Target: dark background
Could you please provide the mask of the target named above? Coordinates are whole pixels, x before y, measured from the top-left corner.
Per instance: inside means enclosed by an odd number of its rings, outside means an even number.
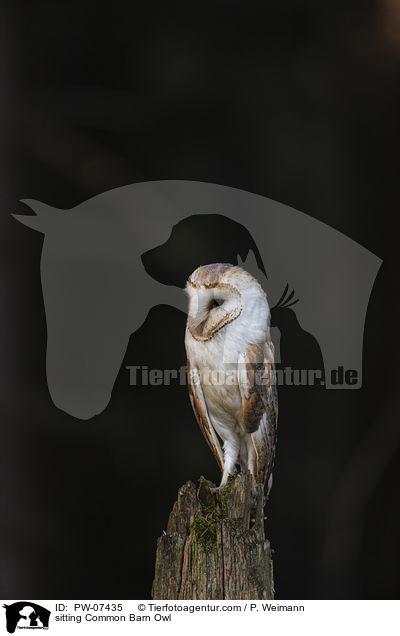
[[[372,293],[365,327],[363,388],[357,391],[328,391],[286,388],[280,390],[279,444],[266,530],[274,548],[276,598],[397,598],[399,591],[399,373],[397,364],[398,282],[398,191],[400,12],[397,0],[346,2],[271,2],[153,3],[115,2],[102,8],[95,2],[17,2],[1,5],[0,16],[2,280],[5,297],[3,320],[1,451],[1,597],[6,598],[145,598],[150,596],[156,540],[163,530],[179,485],[202,474],[217,481],[218,469],[196,425],[184,387],[129,387],[126,364],[144,364],[156,368],[173,368],[185,363],[183,336],[186,315],[170,307],[157,306],[131,340],[108,408],[99,416],[84,423],[61,412],[50,402],[45,379],[46,328],[39,273],[42,236],[11,220],[10,212],[27,212],[19,198],[35,198],[59,207],[69,207],[113,187],[151,179],[191,179],[215,182],[256,192],[304,211],[356,240],[384,260]],[[166,338],[163,329],[166,319],[175,327],[171,337]]]

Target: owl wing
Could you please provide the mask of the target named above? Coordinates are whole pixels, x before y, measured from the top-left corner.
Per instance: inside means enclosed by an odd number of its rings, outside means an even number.
[[[216,433],[210,420],[202,388],[200,374],[197,368],[190,365],[188,360],[188,384],[190,401],[198,423],[201,430],[209,446],[212,451],[221,470],[224,468],[222,449]]]
[[[270,479],[274,462],[277,428],[278,403],[277,396],[276,379],[274,367],[274,348],[272,342],[269,340],[261,345],[248,345],[247,349],[239,356],[238,367],[239,386],[242,399],[243,418],[242,425],[244,432],[251,434],[257,457],[257,483],[264,483]]]

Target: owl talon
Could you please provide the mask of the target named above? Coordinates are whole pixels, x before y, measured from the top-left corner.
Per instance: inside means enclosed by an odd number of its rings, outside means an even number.
[[[221,501],[220,500],[220,492],[221,488],[219,487],[215,487],[217,488],[210,488],[210,492],[215,496],[217,502]]]

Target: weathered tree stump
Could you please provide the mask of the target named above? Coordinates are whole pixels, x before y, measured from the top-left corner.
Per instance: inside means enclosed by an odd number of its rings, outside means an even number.
[[[242,473],[231,478],[217,500],[210,490],[214,485],[201,477],[198,490],[191,480],[181,487],[169,518],[167,529],[158,540],[153,588],[153,599],[213,600],[224,599],[274,599],[273,572],[270,545],[264,534],[263,490],[259,485],[256,508],[253,507],[252,481],[249,473]]]

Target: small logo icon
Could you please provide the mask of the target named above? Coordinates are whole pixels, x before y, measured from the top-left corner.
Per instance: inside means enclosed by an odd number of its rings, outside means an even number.
[[[21,601],[9,605],[5,604],[3,606],[6,611],[6,625],[8,633],[14,633],[16,629],[48,629],[49,621],[51,612],[45,608],[39,605],[29,601]]]

